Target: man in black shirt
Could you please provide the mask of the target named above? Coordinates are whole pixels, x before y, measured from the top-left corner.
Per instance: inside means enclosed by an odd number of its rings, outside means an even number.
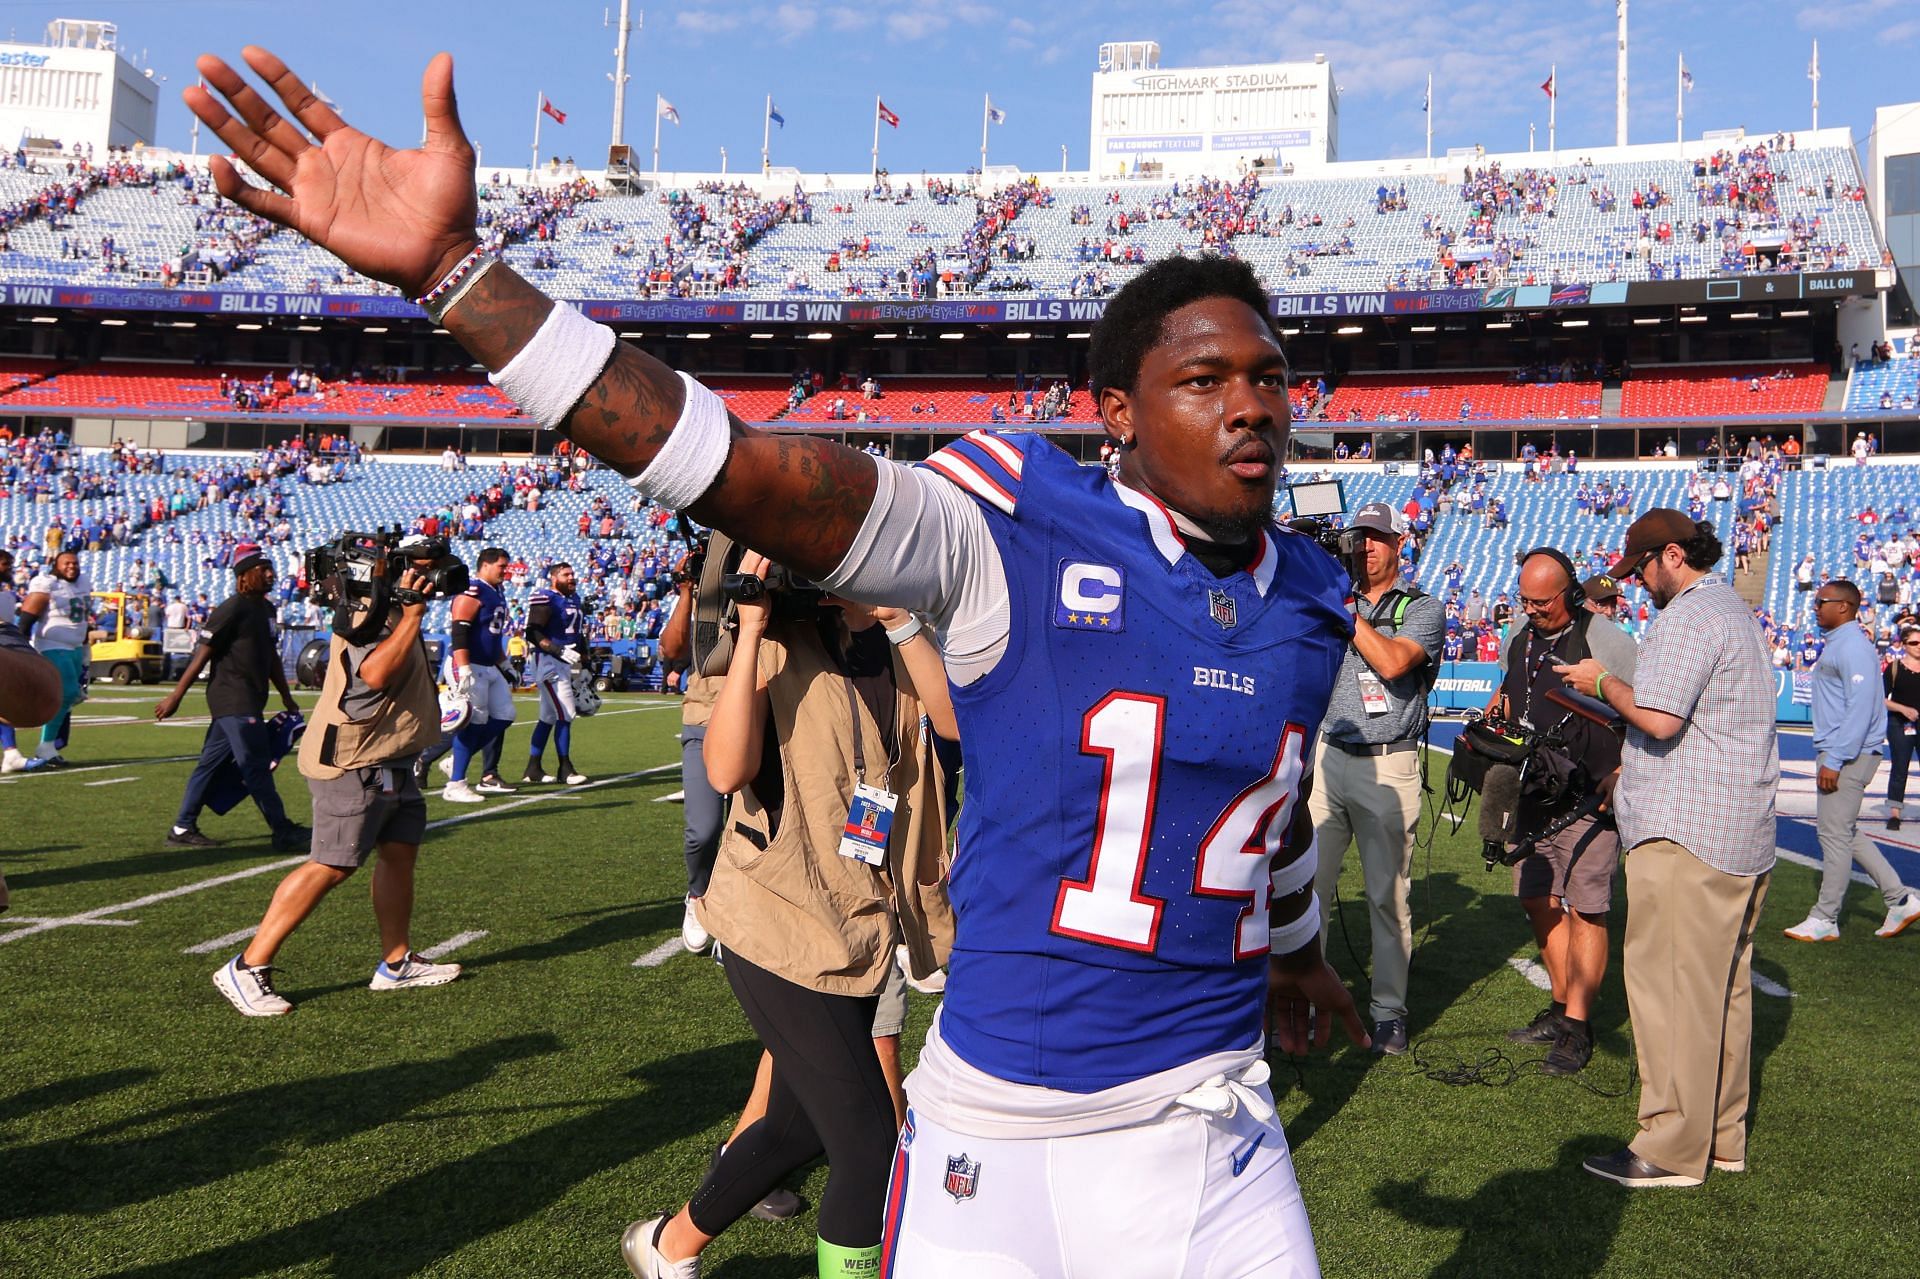
[[[305,852],[310,846],[310,830],[290,821],[273,781],[269,729],[262,717],[271,681],[287,711],[299,713],[279,656],[269,596],[275,584],[275,569],[256,546],[244,545],[234,548],[235,593],[215,609],[197,635],[197,644],[177,685],[154,709],[157,722],[171,717],[208,662],[213,663],[206,690],[210,721],[198,765],[189,779],[178,816],[165,841],[171,846],[210,847],[217,843],[197,830],[197,819],[221,773],[233,767],[271,827],[275,852]]]

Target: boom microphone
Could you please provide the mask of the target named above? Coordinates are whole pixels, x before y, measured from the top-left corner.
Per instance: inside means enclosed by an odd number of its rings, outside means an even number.
[[[1488,768],[1481,791],[1480,802],[1479,831],[1482,838],[1491,848],[1487,850],[1497,859],[1513,839],[1521,796],[1521,783],[1519,770],[1510,765],[1497,764]]]

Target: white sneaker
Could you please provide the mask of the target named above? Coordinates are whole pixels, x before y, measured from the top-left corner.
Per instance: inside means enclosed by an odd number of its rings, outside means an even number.
[[[576,771],[566,774],[564,779],[566,784],[570,786],[579,786],[587,783],[590,779],[584,774]]]
[[[438,760],[435,766],[442,775],[450,781],[453,780],[453,764],[450,752]]]
[[[655,1245],[667,1221],[665,1216],[630,1223],[623,1234],[620,1247],[622,1257],[632,1275],[639,1279],[700,1279],[700,1259],[698,1255],[679,1262],[668,1262],[657,1250]]]
[[[240,962],[242,955],[238,954],[212,976],[213,985],[245,1016],[258,1017],[283,1015],[292,1012],[292,1005],[274,990],[271,980],[272,966],[243,967]]]
[[[559,780],[556,774],[550,773],[543,773],[541,777],[541,783],[550,785],[555,783]]]
[[[485,803],[484,796],[476,792],[471,786],[464,782],[450,782],[441,790],[442,798],[450,802],[465,804]]]
[[[1837,942],[1840,938],[1840,933],[1836,923],[1810,915],[1805,921],[1793,927],[1782,930],[1787,938],[1804,942]]]
[[[706,950],[712,942],[711,936],[701,923],[694,906],[695,898],[689,894],[685,900],[681,936],[685,949],[691,953],[699,953]]]
[[[415,987],[429,987],[447,984],[459,976],[463,968],[457,963],[433,963],[409,952],[397,967],[382,960],[368,986],[372,991],[383,991]]]
[[[516,788],[505,783],[499,776],[490,775],[482,778],[474,789],[481,794],[511,794],[516,792]]]
[[[1874,934],[1879,937],[1888,938],[1897,936],[1911,925],[1916,919],[1920,919],[1920,893],[1909,892],[1901,902],[1890,908],[1883,924]]]
[[[0,774],[8,774],[25,771],[29,768],[30,762],[24,754],[15,748],[8,748],[0,758]]]

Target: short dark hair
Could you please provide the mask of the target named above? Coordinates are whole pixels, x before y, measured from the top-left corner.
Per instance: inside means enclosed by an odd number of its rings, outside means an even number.
[[[1836,596],[1857,609],[1862,603],[1862,594],[1855,582],[1845,578],[1835,578],[1824,584],[1833,590]]]
[[[1723,557],[1724,547],[1710,522],[1696,521],[1694,535],[1685,541],[1676,543],[1682,548],[1687,567],[1700,571],[1712,570]]]
[[[564,561],[560,561],[549,566],[549,576],[554,573],[562,569],[573,571],[573,566],[568,562]]]
[[[482,566],[498,562],[507,562],[510,558],[510,553],[504,548],[495,546],[483,549],[478,556],[477,563]]]
[[[1278,341],[1278,333],[1268,312],[1268,296],[1252,268],[1242,260],[1210,256],[1194,257],[1174,256],[1157,261],[1129,282],[1113,297],[1092,333],[1089,357],[1092,392],[1097,397],[1108,387],[1130,392],[1135,388],[1145,354],[1162,338],[1166,316],[1186,305],[1219,296],[1242,301],[1259,316]]]

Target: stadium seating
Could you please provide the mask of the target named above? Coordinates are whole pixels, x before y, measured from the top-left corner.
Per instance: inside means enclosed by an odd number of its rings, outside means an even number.
[[[1847,412],[1873,412],[1881,409],[1883,395],[1889,397],[1892,408],[1912,412],[1907,400],[1920,399],[1920,358],[1913,358],[1914,352],[1920,348],[1920,338],[1893,339],[1895,359],[1885,364],[1862,363],[1855,366],[1848,381],[1844,407]]]
[[[1485,263],[1473,272],[1475,285],[1576,283],[1698,277],[1770,267],[1764,258],[1729,262],[1716,234],[1696,242],[1691,228],[1724,212],[1689,161],[1652,157],[1600,165],[1564,164],[1507,176],[1556,193],[1551,213],[1520,202],[1473,229],[1468,198],[1479,188],[1454,169],[1394,181],[1392,206],[1381,212],[1377,179],[1265,176],[1230,244],[1278,292],[1326,292],[1445,286],[1441,232],[1460,261],[1505,247],[1518,254],[1504,268]],[[747,297],[898,295],[897,272],[927,253],[944,268],[965,269],[964,242],[978,215],[972,195],[931,199],[922,183],[913,194],[823,190],[806,193],[809,217],[781,221],[760,234],[742,260],[746,283],[721,292],[718,279],[736,206],[732,193],[687,192],[706,212],[708,232],[701,243],[681,242],[663,197],[602,195],[554,223],[553,238],[508,245],[503,256],[561,297],[618,300],[640,296],[650,248],[674,249],[674,281],[697,296]],[[1109,215],[1127,212],[1130,228],[1115,243],[1143,248],[1147,259],[1202,250],[1208,222],[1191,185],[1138,181],[1100,185],[1060,183],[1047,204],[1027,203],[1008,230],[1034,242],[1034,256],[1010,263],[997,256],[979,287],[1067,297],[1096,266],[1111,291],[1141,267],[1087,261],[1081,244],[1104,245]],[[106,272],[98,260],[61,257],[60,239],[91,247],[107,234],[141,266],[153,267],[198,244],[216,254],[217,219],[243,216],[208,190],[203,169],[182,180],[101,188],[84,196],[64,233],[36,220],[18,226],[0,278],[13,283],[134,283]],[[1879,261],[1879,245],[1866,204],[1850,196],[1861,180],[1853,150],[1829,147],[1771,154],[1779,213],[1749,216],[1740,237],[1764,242],[1802,219],[1802,243],[1816,259],[1844,267]],[[335,258],[290,234],[273,234],[253,246],[253,260],[203,287],[217,290],[389,294],[394,290],[357,276]],[[1670,197],[1646,221],[1671,224],[1673,236],[1645,235],[1631,195],[1657,187]],[[45,186],[46,177],[0,170],[0,200]],[[482,208],[507,213],[521,193],[487,183]],[[1604,209],[1589,196],[1605,188],[1618,200]],[[868,246],[864,257],[841,252],[849,242]],[[1089,207],[1090,225],[1072,221],[1079,206]],[[835,252],[842,253],[842,272],[825,270]],[[532,265],[551,252],[552,267]]]
[[[947,377],[889,377],[882,380],[882,398],[866,401],[858,390],[826,389],[812,396],[781,418],[784,423],[813,422],[858,426],[858,414],[865,412],[868,422],[910,427],[940,424],[982,424],[990,421],[993,406],[998,403],[1010,423],[1023,422],[1024,396],[1013,411],[1006,408],[1008,395],[1018,395],[1010,379]],[[1057,421],[1090,425],[1094,416],[1091,395],[1083,388],[1072,393],[1067,413]],[[835,401],[844,401],[845,419],[831,418]],[[1041,378],[1035,392],[1036,403],[1051,379]]]
[[[1625,418],[1743,416],[1816,413],[1823,409],[1829,378],[1828,367],[1822,363],[1684,366],[1638,373],[1623,384],[1621,416]]]
[[[177,413],[185,412],[211,416],[239,416],[231,400],[220,395],[217,379],[222,372],[253,384],[270,370],[240,366],[199,366],[122,362],[107,362],[70,369],[3,394],[0,403],[8,411],[54,410]],[[325,397],[294,393],[283,375],[274,382],[275,399],[254,411],[310,415],[405,418],[500,419],[521,417],[518,407],[487,383],[483,374],[424,374],[400,383],[374,382],[327,382]]]
[[[1597,381],[1569,381],[1550,383],[1516,383],[1509,377],[1487,372],[1420,372],[1351,375],[1329,393],[1327,415],[1336,421],[1354,414],[1365,421],[1385,419],[1435,421],[1554,419],[1599,417],[1601,409],[1601,384]]]

